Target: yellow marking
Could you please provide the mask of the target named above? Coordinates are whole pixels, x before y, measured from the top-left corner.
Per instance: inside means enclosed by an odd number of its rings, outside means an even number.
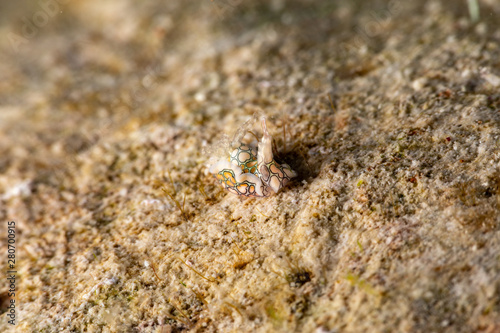
[[[234,183],[236,182],[231,172],[228,171],[224,171],[224,176],[226,180],[227,178],[227,181],[232,181]]]
[[[248,185],[246,184],[241,184],[237,187],[238,191],[239,191],[244,194],[245,193],[247,192]]]
[[[271,164],[269,168],[272,173],[278,174],[280,172],[278,168],[277,168],[275,164]]]

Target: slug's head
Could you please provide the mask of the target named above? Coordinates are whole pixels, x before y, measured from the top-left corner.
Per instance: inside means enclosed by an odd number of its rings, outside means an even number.
[[[290,181],[294,177],[297,175],[287,164],[279,164],[274,158],[272,148],[272,138],[267,129],[266,118],[262,117],[262,124],[263,136],[261,141],[258,146],[258,169],[264,184],[268,186],[276,193]]]

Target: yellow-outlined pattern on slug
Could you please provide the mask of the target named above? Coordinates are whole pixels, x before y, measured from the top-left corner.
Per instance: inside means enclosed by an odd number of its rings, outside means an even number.
[[[245,135],[248,132],[249,124],[248,120],[239,130],[235,136],[234,146],[239,145],[229,154],[229,158],[220,160],[210,167],[210,172],[213,173],[224,189],[234,194],[250,197],[267,197],[277,192],[289,182],[297,174],[286,164],[279,164],[274,158],[272,151],[272,136],[267,132],[266,118],[261,116],[263,135],[262,139],[258,144],[258,151],[250,144],[239,142]]]

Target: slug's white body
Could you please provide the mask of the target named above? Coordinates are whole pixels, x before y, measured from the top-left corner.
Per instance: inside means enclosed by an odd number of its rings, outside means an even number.
[[[257,147],[257,151],[253,145],[240,142],[248,131],[249,122],[245,123],[239,131],[237,132],[233,141],[233,149],[228,159],[221,159],[210,167],[210,170],[220,182],[223,188],[234,194],[252,197],[267,197],[277,192],[289,182],[297,174],[286,164],[280,164],[274,160],[272,149],[272,138],[267,130],[266,121],[266,117],[261,117],[262,124],[263,136]]]

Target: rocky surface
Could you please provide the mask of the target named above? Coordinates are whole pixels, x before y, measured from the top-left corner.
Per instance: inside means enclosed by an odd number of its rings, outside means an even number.
[[[0,284],[0,331],[42,332],[500,332],[500,8],[494,0],[481,1],[479,21],[472,24],[466,1],[421,1],[411,5],[402,1],[241,1],[75,1],[24,1],[3,5],[0,29],[0,212],[3,227],[0,253],[7,253],[6,221],[16,221],[17,326],[7,323],[8,285]],[[264,111],[280,157],[300,175],[277,195],[263,199],[244,199],[223,191],[207,171],[207,163],[224,149],[224,143],[245,120],[258,110]]]

